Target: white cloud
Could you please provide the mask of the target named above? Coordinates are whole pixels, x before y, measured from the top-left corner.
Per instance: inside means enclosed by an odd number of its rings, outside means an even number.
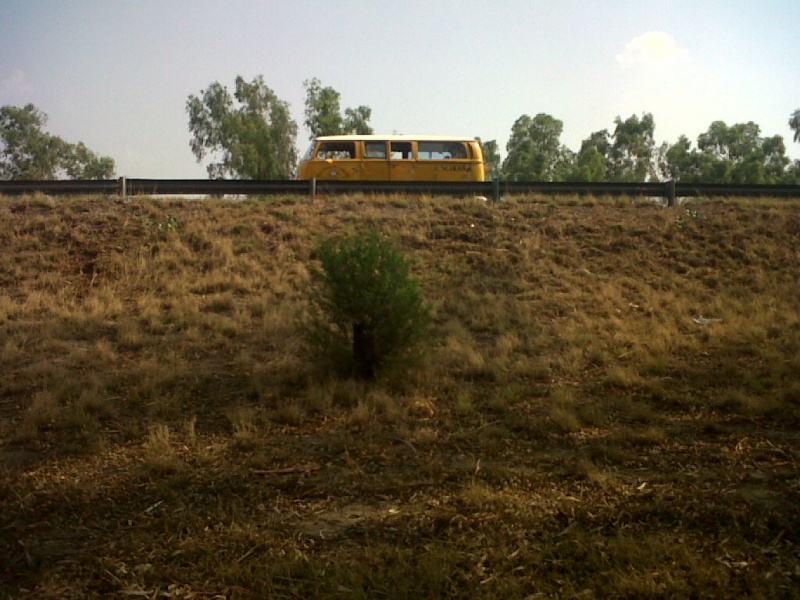
[[[22,70],[17,69],[7,78],[0,80],[0,98],[10,98],[15,99],[21,97],[27,96],[34,91],[34,87]]]
[[[679,47],[675,41],[669,34],[661,32],[648,32],[632,39],[627,43],[623,52],[616,55],[617,62],[624,67],[632,67],[637,65],[674,62],[688,56],[688,50]]]

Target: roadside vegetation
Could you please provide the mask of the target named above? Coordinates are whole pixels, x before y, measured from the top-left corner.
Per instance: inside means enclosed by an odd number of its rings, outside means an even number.
[[[766,200],[699,201],[672,208],[628,199],[508,198],[497,205],[470,199],[349,196],[306,202],[288,198],[223,201],[31,197],[0,200],[0,568],[0,598],[370,598],[437,597],[516,598],[708,597],[791,598],[800,583],[800,206]],[[309,352],[307,337],[321,242],[375,230],[405,255],[431,321],[417,361],[364,378],[350,378]]]

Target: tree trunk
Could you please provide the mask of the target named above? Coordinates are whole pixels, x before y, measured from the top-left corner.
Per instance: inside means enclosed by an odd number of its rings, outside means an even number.
[[[355,373],[357,377],[366,380],[372,380],[375,375],[376,361],[374,344],[374,340],[372,335],[368,328],[361,323],[355,323],[353,327],[353,356]]]

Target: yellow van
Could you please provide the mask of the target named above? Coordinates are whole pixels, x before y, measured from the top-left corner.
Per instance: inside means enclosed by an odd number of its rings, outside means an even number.
[[[463,137],[393,135],[338,135],[318,137],[314,140],[298,166],[298,180],[391,181],[484,181],[485,176],[484,163],[480,145],[476,139]]]

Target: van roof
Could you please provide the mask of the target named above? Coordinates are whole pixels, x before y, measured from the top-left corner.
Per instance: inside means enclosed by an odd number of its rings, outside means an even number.
[[[424,135],[413,135],[401,134],[383,135],[372,134],[368,135],[339,135],[321,136],[314,139],[317,141],[357,141],[361,140],[366,141],[442,141],[465,142],[475,142],[476,138],[472,137],[458,136]]]

